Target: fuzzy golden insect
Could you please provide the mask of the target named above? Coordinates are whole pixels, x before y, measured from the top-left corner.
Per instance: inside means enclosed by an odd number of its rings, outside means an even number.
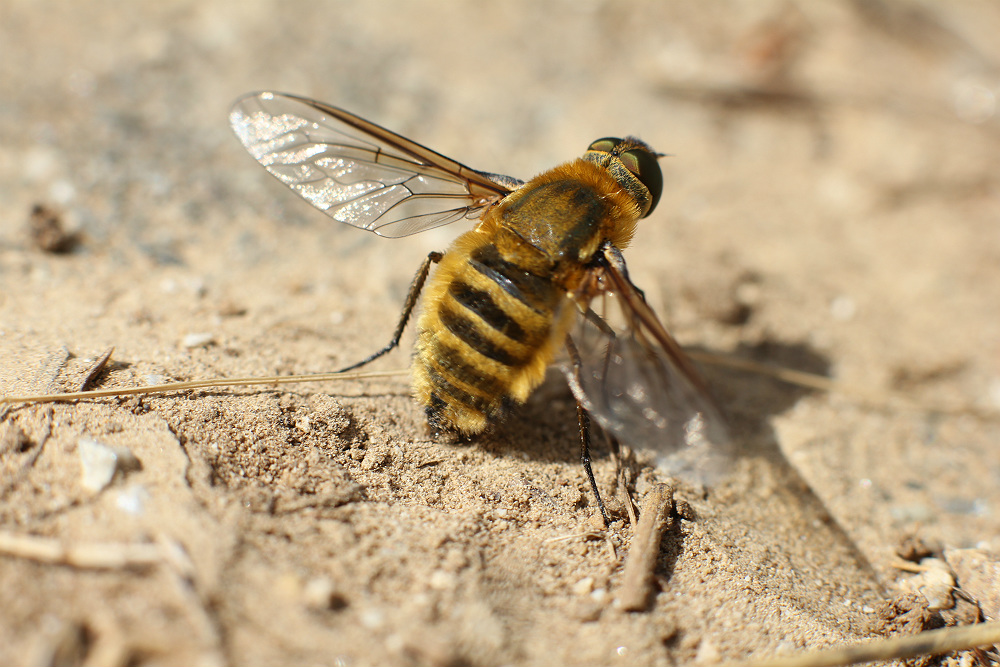
[[[431,253],[417,272],[395,333],[387,346],[344,371],[366,364],[396,348],[411,313],[424,291],[412,372],[413,392],[434,428],[476,435],[528,398],[557,357],[578,403],[585,468],[603,511],[589,462],[589,421],[591,416],[613,440],[652,450],[669,473],[704,479],[724,470],[732,456],[723,424],[697,372],[629,279],[621,251],[631,242],[638,221],[654,211],[663,187],[657,153],[640,140],[607,138],[594,141],[583,155],[525,182],[506,176],[474,170],[344,110],[301,97],[263,91],[240,98],[229,115],[232,128],[250,154],[284,184],[334,220],[390,237],[401,237],[464,219],[479,218],[478,225],[458,238],[447,251]]]

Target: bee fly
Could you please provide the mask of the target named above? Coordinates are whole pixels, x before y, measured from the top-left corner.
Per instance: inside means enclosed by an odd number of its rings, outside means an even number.
[[[723,423],[696,370],[629,279],[621,252],[631,241],[638,221],[653,212],[663,189],[657,153],[637,138],[603,138],[592,143],[583,156],[526,181],[472,169],[342,109],[297,96],[262,91],[242,97],[231,110],[230,124],[247,151],[276,178],[332,219],[388,237],[402,237],[468,218],[480,219],[475,228],[461,235],[445,253],[432,252],[417,271],[392,340],[382,349],[344,371],[363,366],[396,348],[433,264],[438,264],[425,290],[412,371],[412,388],[432,427],[474,435],[526,400],[563,349],[560,365],[577,400],[584,466],[605,522],[607,517],[589,461],[589,424],[592,417],[613,440],[654,452],[658,465],[671,474],[707,481],[724,470],[732,454]]]

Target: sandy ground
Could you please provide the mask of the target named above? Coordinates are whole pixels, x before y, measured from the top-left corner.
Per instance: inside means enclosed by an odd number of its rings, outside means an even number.
[[[72,390],[98,355],[115,350],[96,386],[131,386],[164,380],[327,371],[359,359],[386,341],[418,261],[459,233],[454,226],[396,242],[332,223],[291,195],[248,158],[226,127],[227,108],[242,92],[283,89],[343,106],[478,168],[526,177],[578,155],[596,137],[635,133],[666,153],[664,197],[627,254],[634,278],[683,344],[699,350],[818,372],[869,390],[989,411],[1000,404],[1000,118],[1000,9],[994,3],[746,2],[704,8],[696,3],[551,2],[547,3],[261,2],[55,3],[6,1],[0,13],[0,394]],[[65,565],[0,555],[0,664],[218,665],[660,665],[762,656],[870,638],[880,626],[877,610],[910,575],[894,567],[901,542],[914,537],[947,557],[959,581],[989,614],[989,585],[975,589],[1000,550],[1000,426],[987,416],[869,405],[853,396],[799,390],[756,375],[705,368],[744,452],[731,479],[705,493],[679,487],[695,514],[674,524],[661,545],[656,596],[646,613],[623,612],[615,602],[632,533],[621,514],[610,532],[595,535],[594,506],[579,464],[572,398],[557,375],[512,420],[468,445],[433,440],[403,378],[15,407],[0,425],[0,529],[5,535],[48,537],[69,549]],[[137,461],[101,491],[87,488],[80,463],[87,438],[130,451]],[[72,233],[68,252],[51,252],[27,231],[35,204],[51,208]],[[600,445],[595,466],[602,487],[612,496],[615,464]],[[128,567],[110,557],[138,557],[153,550],[154,564]],[[409,355],[399,351],[377,367],[401,370]],[[82,561],[94,545],[110,547],[93,566]]]

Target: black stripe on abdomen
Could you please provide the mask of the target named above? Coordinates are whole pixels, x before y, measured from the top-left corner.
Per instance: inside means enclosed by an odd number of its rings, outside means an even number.
[[[479,314],[463,306],[451,307],[445,302],[439,312],[439,316],[442,324],[463,343],[482,356],[495,361],[505,366],[515,367],[525,364],[530,358],[521,357],[493,341],[477,328],[477,323],[471,319]]]
[[[506,379],[494,376],[486,369],[470,364],[466,356],[460,351],[438,341],[434,348],[435,364],[456,380],[476,389],[483,394],[490,396],[504,395],[508,389]]]
[[[470,256],[469,265],[478,272],[497,284],[503,291],[538,312],[547,312],[553,291],[553,286],[550,281],[523,269],[503,258],[494,244],[487,244],[474,251]]]
[[[485,323],[511,340],[521,343],[525,342],[526,332],[516,321],[495,302],[489,293],[456,280],[449,287],[449,294],[460,304],[480,317]]]
[[[452,400],[450,401],[477,411],[486,415],[491,415],[495,410],[491,409],[491,400],[471,393],[461,388],[439,373],[432,365],[428,364],[426,368],[428,380],[441,400],[445,395]]]

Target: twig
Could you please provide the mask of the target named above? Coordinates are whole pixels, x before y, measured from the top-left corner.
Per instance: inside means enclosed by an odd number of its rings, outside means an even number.
[[[78,386],[76,391],[81,392],[86,390],[86,388],[104,368],[111,357],[115,347],[110,347],[93,363],[90,369]]]
[[[643,500],[638,524],[625,565],[621,589],[618,596],[618,601],[622,609],[629,611],[644,611],[647,607],[654,579],[654,574],[663,534],[673,523],[672,515],[674,506],[672,487],[665,484],[657,484],[648,492]]]
[[[178,382],[138,387],[108,389],[57,394],[14,396],[0,396],[0,405],[33,402],[60,402],[107,397],[150,394],[216,387],[272,385],[364,379],[370,378],[399,376],[409,372],[404,370],[392,371],[349,372],[302,375],[246,378],[222,378],[218,379]]]
[[[0,554],[51,564],[65,565],[83,569],[122,569],[148,567],[162,562],[165,557],[162,547],[156,544],[135,543],[131,544],[119,543],[96,543],[68,545],[56,539],[29,535],[21,535],[0,531]]]
[[[832,667],[884,660],[903,659],[926,655],[937,655],[953,651],[970,649],[1000,643],[1000,621],[973,625],[949,627],[917,634],[891,638],[870,643],[809,652],[797,655],[745,662],[722,663],[721,667]]]

